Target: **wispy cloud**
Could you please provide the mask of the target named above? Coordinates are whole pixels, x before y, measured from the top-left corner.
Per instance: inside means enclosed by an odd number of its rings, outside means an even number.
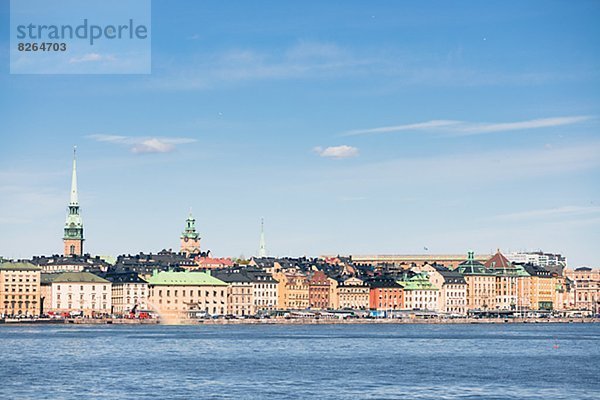
[[[542,146],[527,148],[483,151],[475,153],[471,152],[442,155],[432,155],[413,157],[407,156],[392,160],[362,164],[333,167],[325,173],[321,170],[314,171],[314,180],[320,182],[324,187],[354,185],[359,185],[367,191],[398,185],[411,185],[416,188],[436,186],[455,189],[457,187],[471,188],[484,187],[502,182],[510,182],[525,181],[532,178],[551,177],[555,179],[562,175],[574,174],[583,171],[600,168],[600,140],[568,146],[548,148]]]
[[[304,41],[276,52],[269,52],[253,49],[234,49],[214,54],[203,54],[197,59],[191,60],[188,65],[182,67],[183,62],[175,66],[167,65],[162,70],[158,66],[155,76],[148,81],[149,87],[168,90],[203,90],[229,84],[253,81],[271,80],[338,77],[363,71],[373,61],[363,57],[356,57],[341,47],[331,43],[313,42]]]
[[[117,59],[112,55],[104,55],[97,53],[90,53],[77,57],[73,57],[69,59],[69,63],[74,63],[95,62],[110,61],[114,61]]]
[[[179,144],[186,144],[196,142],[196,139],[191,138],[167,137],[135,137],[115,135],[97,134],[86,136],[89,138],[97,141],[124,145],[128,146],[131,152],[136,154],[153,153],[166,153],[174,151]]]
[[[319,146],[314,148],[313,151],[319,155],[319,156],[327,158],[340,159],[354,157],[358,155],[358,148],[346,145],[341,145],[339,146],[335,146],[323,148]]]
[[[600,214],[600,207],[596,206],[563,206],[561,207],[531,210],[498,215],[491,218],[495,220],[510,220],[517,221],[521,220],[542,219],[554,218],[571,217],[587,215]]]
[[[364,129],[352,130],[342,133],[342,136],[347,136],[366,135],[407,131],[436,133],[457,136],[473,135],[491,133],[535,129],[576,124],[582,122],[592,119],[594,117],[588,116],[569,116],[565,117],[554,117],[512,122],[492,123],[484,123],[453,120],[434,120],[418,123],[398,125]]]

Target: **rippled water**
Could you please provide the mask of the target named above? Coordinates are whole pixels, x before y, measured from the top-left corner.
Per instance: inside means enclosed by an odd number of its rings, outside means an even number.
[[[600,324],[513,324],[507,325],[304,325],[148,326],[0,326],[0,399],[147,399],[152,398],[167,399],[220,398],[227,399],[279,398],[398,399],[600,399]]]

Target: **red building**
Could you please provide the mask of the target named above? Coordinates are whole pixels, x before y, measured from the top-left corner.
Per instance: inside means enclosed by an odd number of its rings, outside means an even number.
[[[330,306],[330,282],[326,274],[321,271],[316,271],[309,279],[309,304],[312,309],[328,309]]]
[[[370,289],[369,308],[372,310],[398,310],[404,308],[404,292],[402,286],[398,284],[393,278],[377,278],[369,282]]]

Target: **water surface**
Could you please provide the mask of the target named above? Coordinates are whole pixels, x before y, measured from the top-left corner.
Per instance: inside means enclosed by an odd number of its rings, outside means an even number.
[[[600,324],[448,325],[387,325],[217,325],[213,326],[107,325],[0,326],[0,399],[190,399],[197,398],[242,399],[267,398],[300,399],[310,398],[357,399],[600,399]]]

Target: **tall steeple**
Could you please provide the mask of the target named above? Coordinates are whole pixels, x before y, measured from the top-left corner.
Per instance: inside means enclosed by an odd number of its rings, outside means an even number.
[[[258,257],[267,257],[266,245],[264,231],[264,219],[261,218],[261,230],[259,248]]]
[[[74,147],[73,154],[73,163],[71,187],[70,200],[68,207],[68,212],[65,224],[63,240],[64,246],[64,255],[75,255],[79,256],[83,255],[83,244],[84,240],[83,231],[83,223],[80,214],[79,208],[77,184],[76,165],[76,147]]]
[[[73,153],[73,160],[72,175],[71,188],[70,201],[70,205],[77,206],[78,206],[78,198],[77,185],[76,164],[76,146],[74,146]]]

